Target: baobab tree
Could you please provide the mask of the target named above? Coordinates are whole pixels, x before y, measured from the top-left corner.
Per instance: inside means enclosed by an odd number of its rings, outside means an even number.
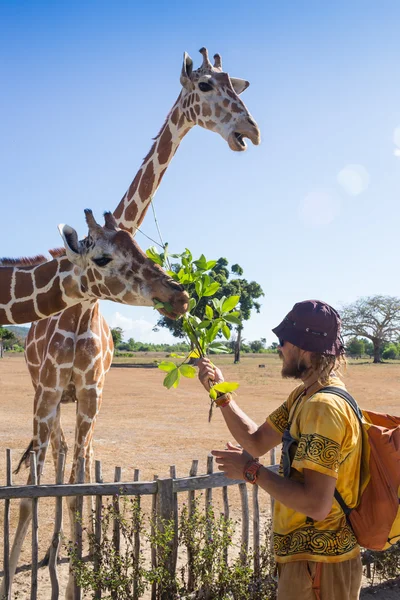
[[[356,336],[366,338],[372,342],[374,349],[374,363],[382,362],[381,355],[383,346],[385,343],[397,340],[400,334],[400,298],[391,296],[375,295],[377,296],[362,297],[352,304],[344,305],[340,312],[342,320],[343,330],[343,336]]]

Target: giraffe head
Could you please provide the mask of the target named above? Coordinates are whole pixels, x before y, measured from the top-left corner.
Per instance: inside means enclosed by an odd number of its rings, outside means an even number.
[[[247,146],[243,138],[248,137],[256,146],[260,143],[260,133],[259,128],[239,96],[249,85],[248,81],[232,77],[222,70],[222,61],[219,54],[214,55],[214,66],[210,62],[206,48],[202,48],[200,52],[203,57],[203,62],[200,68],[193,70],[193,62],[189,55],[185,52],[180,80],[183,88],[180,100],[181,109],[188,121],[218,133],[226,140],[233,151],[245,151]]]
[[[64,285],[79,286],[77,293],[91,298],[106,299],[125,304],[137,306],[153,306],[155,302],[166,303],[169,308],[159,309],[162,314],[175,319],[186,312],[189,298],[182,286],[169,277],[161,267],[149,259],[127,231],[119,229],[112,213],[105,213],[105,225],[101,226],[95,220],[91,210],[86,209],[85,214],[88,227],[88,236],[79,242],[76,230],[67,225],[59,225],[59,230],[64,242],[67,258],[74,265],[73,274]]]

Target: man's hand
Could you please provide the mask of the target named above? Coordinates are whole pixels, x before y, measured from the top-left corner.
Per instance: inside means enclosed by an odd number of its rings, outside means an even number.
[[[249,460],[253,458],[250,454],[239,447],[233,445],[228,442],[226,450],[214,450],[210,453],[216,458],[216,462],[218,465],[218,470],[223,471],[228,478],[235,479],[244,479],[244,474],[243,476],[244,469]]]
[[[197,365],[199,368],[199,372],[198,376],[200,381],[207,391],[210,392],[211,384],[222,383],[224,379],[223,375],[219,368],[215,367],[208,358],[203,358],[198,361]]]

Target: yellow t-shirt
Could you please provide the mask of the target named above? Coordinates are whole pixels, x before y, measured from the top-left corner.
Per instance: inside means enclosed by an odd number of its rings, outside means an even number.
[[[295,389],[284,403],[267,418],[267,422],[278,432],[283,433],[291,419],[290,435],[299,442],[292,461],[291,479],[303,480],[303,469],[311,469],[338,479],[336,486],[347,506],[352,508],[358,503],[362,444],[360,424],[351,407],[339,396],[317,391],[324,386],[314,387],[311,393],[304,395],[295,403],[304,388],[303,384]],[[322,521],[316,521],[276,501],[273,522],[275,558],[280,563],[302,560],[325,562],[340,562],[354,558],[359,552],[358,543],[337,501],[333,499],[332,509],[327,517]],[[343,382],[335,376],[331,376],[327,385],[345,389]],[[279,474],[283,475],[282,460]]]

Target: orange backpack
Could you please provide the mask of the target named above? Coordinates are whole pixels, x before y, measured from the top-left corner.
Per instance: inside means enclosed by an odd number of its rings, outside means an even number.
[[[374,550],[383,550],[400,541],[400,417],[393,416],[360,409],[352,396],[342,389],[332,386],[328,386],[318,391],[334,394],[343,398],[354,411],[360,423],[362,432],[362,458],[360,499],[358,504],[355,508],[351,509],[346,505],[338,491],[335,489],[335,497],[344,511],[360,545],[366,548]]]

